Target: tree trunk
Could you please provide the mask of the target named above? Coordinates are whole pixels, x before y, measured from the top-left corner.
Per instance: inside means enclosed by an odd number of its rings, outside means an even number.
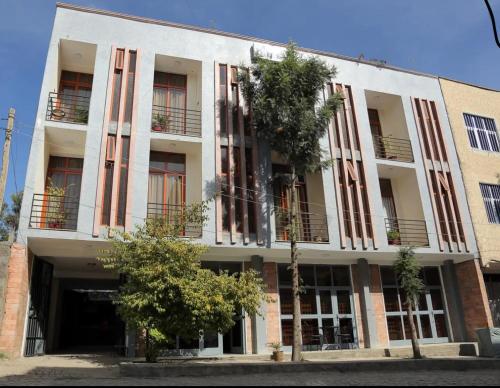
[[[411,339],[413,351],[414,358],[416,359],[420,359],[422,358],[420,350],[420,346],[418,340],[417,331],[415,325],[414,319],[413,318],[413,314],[412,303],[409,301],[407,301],[407,311],[411,332]]]
[[[291,215],[290,220],[290,235],[291,257],[292,279],[293,307],[293,336],[292,361],[301,361],[302,341],[301,313],[300,308],[300,291],[298,263],[297,240],[297,193],[295,189],[296,180],[297,180],[295,168],[292,166],[291,187],[291,198],[290,211]]]

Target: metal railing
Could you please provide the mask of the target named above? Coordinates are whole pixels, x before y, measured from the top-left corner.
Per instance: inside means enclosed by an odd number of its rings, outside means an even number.
[[[299,242],[313,242],[318,243],[329,242],[328,227],[326,215],[315,214],[308,212],[301,212],[299,211],[297,215],[298,222],[297,229],[297,238]],[[277,209],[275,215],[276,237],[276,241],[290,241],[290,216],[288,209]]]
[[[201,137],[201,111],[171,107],[167,107],[158,105],[152,105],[152,120],[151,127],[152,131],[159,132],[198,137]]]
[[[148,202],[147,207],[147,218],[167,223],[171,223],[172,225],[183,222],[182,218],[185,213],[186,205],[172,205],[161,203],[154,203]],[[200,238],[202,237],[202,225],[186,222],[186,224],[183,231],[181,231],[181,235],[185,237]]]
[[[405,139],[401,139],[390,137],[386,137],[375,135],[373,137],[373,142],[375,150],[375,154],[377,158],[384,159],[401,161],[406,162],[413,162],[414,160],[411,144],[409,140]]]
[[[385,221],[387,236],[389,245],[415,246],[424,247],[429,246],[428,231],[427,232],[426,222],[422,220],[410,220],[394,218],[386,218]]]
[[[51,92],[49,95],[46,116],[46,120],[55,121],[59,121],[80,124],[87,124],[88,120],[90,101],[90,97],[60,93]]]
[[[64,230],[76,230],[77,228],[79,203],[79,199],[73,197],[44,194],[34,194],[33,197],[29,224],[30,228]]]

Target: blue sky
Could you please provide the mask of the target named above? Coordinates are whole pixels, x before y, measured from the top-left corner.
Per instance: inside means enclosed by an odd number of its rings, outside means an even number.
[[[483,0],[343,0],[250,0],[75,0],[67,2],[81,5],[212,28],[283,42],[293,39],[301,46],[357,57],[362,53],[366,59],[382,59],[393,65],[500,89],[500,50],[494,42],[491,23]],[[0,0],[0,118],[5,118],[9,107],[14,106],[17,111],[12,153],[6,196],[23,187],[26,167],[41,82],[56,4],[55,0]],[[497,17],[497,23],[500,30],[500,0],[489,0]],[[0,127],[5,127],[6,121],[0,121]]]

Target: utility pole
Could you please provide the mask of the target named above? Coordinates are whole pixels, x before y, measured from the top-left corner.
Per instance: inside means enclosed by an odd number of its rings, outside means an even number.
[[[2,167],[0,179],[0,213],[3,206],[5,190],[6,186],[8,172],[10,148],[15,115],[15,108],[10,108],[9,110],[7,126],[5,136],[5,140],[3,150],[2,163]]]

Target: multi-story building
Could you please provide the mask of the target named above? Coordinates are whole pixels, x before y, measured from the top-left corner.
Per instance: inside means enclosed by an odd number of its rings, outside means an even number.
[[[496,327],[500,326],[500,172],[500,144],[497,126],[500,121],[500,91],[440,78],[441,86],[459,159],[480,257],[485,280],[486,290],[491,309],[493,322]]]
[[[240,65],[249,66],[255,51],[276,60],[284,50],[283,44],[212,30],[68,5],[58,4],[42,85],[26,180],[18,240],[13,247],[9,277],[12,286],[7,293],[0,350],[30,355],[82,346],[125,346],[131,355],[134,336],[117,317],[108,296],[119,287],[119,278],[103,269],[95,258],[105,245],[110,228],[130,230],[150,216],[168,219],[188,204],[210,199],[207,224],[201,229],[187,228],[186,235],[211,247],[203,259],[206,266],[236,272],[252,267],[260,271],[275,302],[262,306],[262,316],[239,316],[231,333],[208,335],[192,342],[180,338],[170,351],[203,354],[268,352],[268,343],[280,341],[288,348],[292,334],[291,286],[288,272],[289,244],[281,210],[288,208],[288,193],[273,174],[286,169],[276,154],[254,136],[249,112],[236,80]],[[315,55],[338,69],[338,77],[325,86],[325,96],[336,90],[345,94],[343,107],[332,120],[328,135],[320,141],[335,161],[333,167],[301,177],[297,189],[300,200],[300,271],[306,288],[302,297],[303,343],[305,349],[317,349],[320,337],[328,348],[385,347],[409,344],[408,326],[399,287],[391,267],[400,246],[415,245],[426,289],[419,302],[416,321],[421,342],[432,343],[475,340],[474,329],[491,325],[463,182],[438,77],[318,51],[301,49],[304,56]]]

